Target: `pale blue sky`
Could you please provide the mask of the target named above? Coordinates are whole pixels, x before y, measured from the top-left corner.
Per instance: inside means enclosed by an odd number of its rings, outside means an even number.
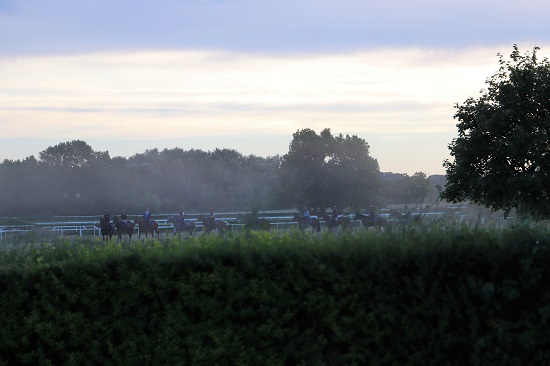
[[[302,128],[331,129],[333,133],[357,135],[370,143],[372,156],[377,159],[383,172],[443,174],[442,162],[448,155],[447,145],[456,135],[453,105],[478,94],[486,79],[498,70],[497,52],[508,55],[516,43],[524,53],[540,45],[540,57],[550,56],[550,3],[541,1],[358,1],[164,0],[150,1],[0,0],[0,160],[26,158],[60,142],[81,138],[98,151],[108,150],[112,156],[129,156],[153,148],[212,149],[219,147],[261,156],[286,154],[293,133]]]

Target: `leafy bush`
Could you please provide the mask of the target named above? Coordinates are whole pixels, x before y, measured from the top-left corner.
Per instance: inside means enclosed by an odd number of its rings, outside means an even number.
[[[143,241],[122,247],[91,240],[57,242],[30,246],[25,251],[5,248],[0,257],[0,349],[3,364],[123,364],[340,365],[389,364],[400,365],[499,365],[546,364],[550,358],[550,305],[549,237],[547,229],[521,227],[504,231],[443,227],[433,227],[430,231],[394,230],[337,236],[279,235],[260,233],[222,237],[213,236],[181,240]]]

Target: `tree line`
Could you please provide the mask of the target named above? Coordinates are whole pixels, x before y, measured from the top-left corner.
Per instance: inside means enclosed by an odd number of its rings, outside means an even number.
[[[354,135],[333,135],[328,128],[318,134],[309,128],[295,132],[287,154],[268,157],[246,156],[233,149],[216,149],[212,151],[173,149],[153,149],[128,157],[110,157],[109,151],[96,151],[83,140],[74,140],[61,143],[41,151],[38,158],[32,156],[19,160],[4,160],[0,165],[0,217],[25,216],[92,215],[101,213],[105,210],[139,212],[149,207],[153,212],[178,212],[182,206],[189,212],[206,212],[210,207],[217,211],[285,209],[296,207],[329,207],[333,205],[358,209],[372,205],[379,207],[389,204],[403,204],[423,201],[434,194],[434,186],[422,171],[412,175],[380,172],[377,160],[370,155],[368,142]]]

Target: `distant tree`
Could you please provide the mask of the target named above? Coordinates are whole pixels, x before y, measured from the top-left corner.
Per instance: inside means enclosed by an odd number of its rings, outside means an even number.
[[[499,53],[500,67],[498,72],[487,80],[488,87],[478,99],[469,98],[461,105],[456,105],[457,111],[453,118],[458,119],[458,136],[449,144],[450,154],[455,160],[445,160],[444,164],[447,180],[441,197],[451,202],[470,201],[483,206],[490,207],[493,211],[502,210],[507,214],[514,208],[518,214],[538,219],[546,219],[550,217],[550,63],[546,57],[540,62],[537,57],[538,46],[532,52],[521,55],[516,44],[508,62]]]
[[[302,129],[293,134],[288,153],[282,157],[280,169],[280,189],[284,191],[290,201],[299,206],[303,204],[316,207],[327,207],[333,205],[358,207],[373,203],[379,186],[378,181],[379,166],[376,160],[370,156],[369,151],[370,147],[366,141],[356,136],[343,135],[333,136],[330,129],[325,129],[318,135],[312,129]]]
[[[381,173],[381,182],[380,197],[383,203],[392,204],[403,204],[420,203],[424,202],[431,190],[434,188],[424,172],[417,172],[412,176],[402,173]]]
[[[49,148],[39,153],[41,163],[51,167],[66,167],[70,168],[87,166],[96,163],[108,163],[109,159],[108,152],[95,152],[90,145],[81,140],[72,140],[74,141],[64,142]]]

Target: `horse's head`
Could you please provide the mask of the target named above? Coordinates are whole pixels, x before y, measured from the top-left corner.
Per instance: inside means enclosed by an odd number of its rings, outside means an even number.
[[[364,216],[364,215],[359,212],[356,212],[356,213],[354,217],[355,222],[356,221],[358,220],[362,220]]]

